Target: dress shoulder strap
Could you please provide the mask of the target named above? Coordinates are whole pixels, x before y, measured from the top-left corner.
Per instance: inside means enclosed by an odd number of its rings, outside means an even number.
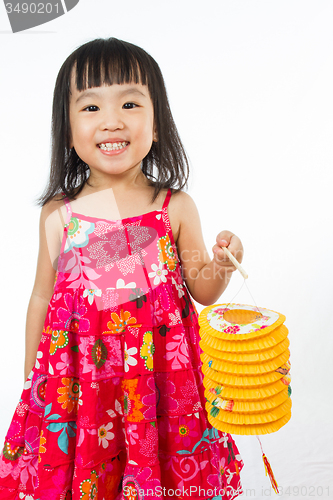
[[[172,192],[171,188],[169,188],[163,204],[162,210],[166,209],[169,203],[172,193]]]
[[[65,204],[67,211],[66,225],[68,225],[71,219],[72,215],[72,211],[69,199],[66,196],[64,192],[62,192],[63,200]]]
[[[172,190],[173,189],[169,188],[163,205],[162,212],[162,219],[166,232],[169,237],[173,250],[175,256],[179,262],[179,258],[177,252],[177,248],[174,240],[170,221],[168,213],[168,205],[172,194]]]

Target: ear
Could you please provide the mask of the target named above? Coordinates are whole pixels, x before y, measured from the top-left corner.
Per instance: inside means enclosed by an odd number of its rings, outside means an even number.
[[[157,131],[156,126],[154,126],[153,137],[153,142],[158,142],[158,135]]]

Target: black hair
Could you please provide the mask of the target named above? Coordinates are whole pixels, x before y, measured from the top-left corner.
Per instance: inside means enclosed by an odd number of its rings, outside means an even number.
[[[154,187],[153,202],[162,189],[171,188],[179,190],[186,186],[189,174],[189,163],[172,116],[161,70],[155,60],[143,49],[130,43],[114,38],[96,39],[86,43],[75,50],[64,62],[58,74],[54,91],[52,117],[52,147],[50,176],[44,192],[37,200],[38,206],[43,206],[55,195],[64,192],[69,199],[75,199],[89,178],[89,167],[77,154],[74,148],[70,147],[71,134],[69,116],[69,104],[72,73],[75,77],[78,91],[93,87],[134,82],[147,85],[153,105],[155,123],[158,141],[153,143],[149,152],[142,161],[142,171]]]

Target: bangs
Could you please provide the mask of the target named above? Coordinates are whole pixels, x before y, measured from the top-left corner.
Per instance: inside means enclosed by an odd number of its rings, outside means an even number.
[[[94,41],[94,44],[86,44],[76,51],[73,66],[76,86],[78,91],[82,91],[88,88],[117,84],[130,83],[135,83],[147,85],[151,92],[151,82],[149,76],[152,70],[152,66],[151,62],[147,56],[142,50],[138,50],[134,45],[130,48],[119,40],[113,39],[104,40],[102,39]]]

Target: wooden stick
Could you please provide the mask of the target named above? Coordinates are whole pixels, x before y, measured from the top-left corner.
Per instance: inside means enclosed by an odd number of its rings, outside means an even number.
[[[242,267],[240,264],[232,254],[228,248],[226,247],[221,247],[225,252],[228,257],[235,266],[237,268],[244,278],[245,279],[249,278],[248,277],[248,275],[246,272]]]

